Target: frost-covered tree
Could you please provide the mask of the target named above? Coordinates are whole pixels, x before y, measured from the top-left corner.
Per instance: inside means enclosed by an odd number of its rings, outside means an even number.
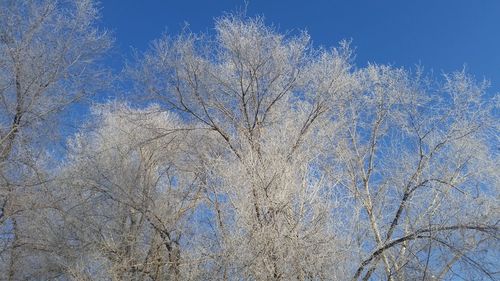
[[[445,76],[444,82],[433,81],[419,74],[412,76],[404,70],[381,66],[370,66],[358,71],[361,87],[358,94],[350,98],[341,106],[343,119],[333,140],[334,145],[332,157],[337,162],[333,167],[342,174],[337,187],[351,195],[349,200],[351,223],[354,228],[351,235],[352,245],[358,247],[356,260],[360,260],[356,267],[353,279],[367,280],[374,275],[377,279],[400,280],[441,280],[457,275],[470,280],[477,274],[493,278],[496,252],[491,248],[498,240],[497,215],[498,175],[494,167],[498,166],[497,139],[498,128],[493,113],[498,104],[484,97],[485,85],[476,83],[462,71]]]
[[[220,19],[216,26],[217,33],[214,40],[186,33],[174,39],[167,38],[156,41],[152,51],[146,54],[142,63],[131,72],[141,90],[151,94],[151,98],[162,104],[164,108],[178,112],[191,124],[204,130],[209,137],[210,147],[196,151],[197,157],[194,165],[200,166],[206,206],[214,215],[206,220],[213,232],[209,240],[200,242],[201,251],[206,255],[204,262],[211,272],[216,271],[218,279],[300,279],[332,276],[332,268],[324,257],[334,257],[336,248],[329,213],[338,202],[334,196],[326,178],[318,171],[323,141],[327,142],[327,135],[320,129],[329,127],[330,114],[337,102],[351,93],[354,79],[350,72],[349,51],[347,44],[329,51],[312,49],[307,34],[289,38],[264,25],[261,19],[244,20],[230,17]]]
[[[205,130],[209,147],[201,146],[192,165],[200,167],[205,200],[200,206],[207,209],[204,219],[212,231],[199,245],[207,275],[219,279],[275,280],[306,279],[367,280],[371,278],[392,280],[445,279],[457,275],[469,278],[479,275],[495,278],[495,245],[497,237],[498,155],[497,150],[497,100],[485,98],[486,83],[477,83],[464,72],[452,73],[439,80],[392,67],[372,65],[357,70],[350,65],[350,51],[346,43],[333,50],[313,49],[306,34],[288,37],[265,25],[261,19],[245,19],[229,16],[217,20],[215,37],[185,33],[175,38],[164,38],[154,42],[153,46],[129,72],[136,83],[138,92],[145,93],[165,110],[178,112],[188,124]]]
[[[190,246],[189,237],[194,227],[188,220],[202,193],[195,173],[186,164],[188,146],[193,144],[188,141],[190,130],[179,125],[179,121],[154,107],[142,110],[133,110],[121,104],[108,105],[94,108],[92,123],[98,124],[81,130],[71,141],[69,155],[62,172],[60,193],[65,195],[62,211],[63,217],[53,222],[64,220],[63,224],[58,226],[62,241],[68,241],[68,247],[77,253],[63,250],[61,254],[67,262],[65,273],[77,279],[82,278],[92,279],[99,278],[117,280],[182,280],[189,271],[182,262],[192,253],[180,246]]]
[[[0,104],[0,142],[1,226],[1,271],[10,280],[39,279],[84,280],[450,280],[457,277],[468,280],[498,278],[498,99],[487,95],[487,82],[479,83],[463,70],[436,78],[423,73],[382,65],[354,66],[348,42],[331,49],[315,48],[306,32],[283,34],[260,19],[228,15],[217,19],[214,33],[196,35],[186,30],[177,37],[165,36],[151,43],[151,48],[128,64],[122,78],[130,95],[129,103],[115,101],[93,106],[92,113],[75,135],[68,136],[68,150],[63,156],[46,154],[51,143],[43,137],[60,110],[94,90],[94,82],[104,74],[93,67],[96,58],[109,46],[109,38],[94,28],[96,12],[93,2],[3,1],[1,11]],[[42,155],[59,164],[49,168],[42,164]]]
[[[47,266],[35,267],[33,261],[38,252],[51,251],[44,248],[43,241],[38,239],[36,228],[31,227],[31,215],[41,209],[50,207],[47,196],[40,197],[36,195],[46,187],[47,176],[40,167],[44,162],[46,148],[51,146],[57,122],[57,114],[78,100],[94,92],[93,83],[105,73],[94,66],[94,62],[110,47],[110,40],[106,34],[96,29],[97,9],[93,1],[20,1],[1,0],[0,5],[0,232],[0,271],[6,280],[23,280],[38,269],[42,270]]]

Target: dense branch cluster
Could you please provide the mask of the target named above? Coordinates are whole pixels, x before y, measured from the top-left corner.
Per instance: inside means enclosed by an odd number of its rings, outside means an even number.
[[[71,1],[0,1],[0,275],[4,280],[428,280],[498,278],[498,192],[500,176],[498,172],[498,100],[486,94],[487,83],[478,83],[462,70],[435,80],[418,69],[414,72],[390,66],[372,64],[362,68],[353,65],[352,52],[347,41],[332,49],[313,48],[308,34],[284,35],[257,18],[228,15],[216,20],[214,34],[194,34],[187,31],[176,37],[165,36],[153,42],[149,50],[128,63],[118,80],[124,87],[114,85],[100,60],[112,44],[110,36],[96,28],[97,8],[91,0]],[[62,125],[72,112],[84,111],[78,103],[103,90],[114,92],[125,89],[131,97],[128,103],[119,100],[93,105],[88,119],[75,133],[67,134]],[[64,153],[57,149],[55,143],[62,138],[66,144]]]

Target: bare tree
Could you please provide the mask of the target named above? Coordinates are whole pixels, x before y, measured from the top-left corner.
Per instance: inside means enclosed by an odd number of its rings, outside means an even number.
[[[344,173],[340,182],[342,187],[352,195],[352,201],[357,219],[352,221],[363,231],[356,234],[359,246],[361,262],[357,267],[353,278],[367,280],[374,274],[383,279],[393,280],[420,279],[424,280],[443,279],[461,271],[468,266],[472,266],[473,272],[484,274],[492,279],[493,267],[482,255],[494,254],[486,249],[497,241],[497,218],[494,195],[498,192],[498,174],[492,170],[498,160],[493,143],[496,132],[494,117],[490,115],[496,105],[488,103],[484,96],[485,84],[477,84],[463,72],[454,73],[445,77],[444,84],[424,78],[419,72],[414,78],[405,71],[384,66],[369,66],[358,74],[362,82],[359,94],[342,104],[344,123],[338,133],[338,146],[335,157]]]
[[[496,243],[498,218],[495,197],[498,193],[498,174],[494,168],[497,164],[495,116],[491,115],[497,105],[484,97],[486,84],[478,84],[463,72],[453,73],[441,79],[426,77],[418,70],[416,74],[390,67],[372,65],[355,71],[350,65],[350,52],[346,44],[330,51],[312,49],[307,34],[287,37],[264,25],[262,20],[228,16],[217,20],[215,38],[188,33],[155,41],[152,48],[130,72],[140,92],[146,92],[166,110],[175,110],[192,124],[206,129],[209,146],[195,152],[199,155],[192,165],[200,167],[207,206],[213,213],[205,219],[213,232],[208,240],[200,241],[200,254],[208,258],[206,268],[218,274],[216,279],[255,279],[259,280],[298,279],[369,279],[375,276],[389,280],[422,279],[443,279],[466,272],[494,278],[494,253],[487,249]]]
[[[144,61],[132,74],[153,97],[167,108],[175,110],[190,119],[192,123],[205,129],[214,144],[205,151],[197,151],[200,155],[195,165],[200,166],[207,205],[216,215],[207,222],[214,231],[211,245],[208,241],[201,243],[203,255],[209,256],[209,267],[219,273],[218,278],[226,279],[238,276],[242,278],[270,279],[311,278],[322,275],[324,259],[318,257],[331,254],[327,243],[332,238],[328,230],[329,210],[335,203],[325,180],[313,171],[321,148],[314,142],[325,137],[318,129],[328,120],[327,112],[337,100],[350,91],[349,51],[345,43],[342,48],[319,52],[312,50],[306,33],[288,39],[265,25],[261,19],[244,20],[234,17],[220,18],[216,26],[217,34],[213,44],[206,44],[212,40],[187,33],[176,39],[165,39],[155,42],[153,50],[145,56]],[[210,253],[215,246],[218,252]],[[324,250],[322,255],[314,252]]]
[[[187,249],[181,249],[181,243],[188,246],[192,227],[188,221],[201,195],[196,174],[184,165],[190,130],[180,127],[176,119],[154,107],[142,110],[133,110],[121,104],[114,104],[94,109],[94,120],[98,122],[95,128],[91,127],[81,131],[72,141],[70,153],[71,157],[65,166],[61,181],[64,188],[60,192],[67,195],[63,204],[65,224],[61,225],[61,233],[68,231],[68,237],[61,240],[69,240],[72,235],[80,254],[72,257],[72,262],[67,265],[66,274],[80,276],[93,271],[96,264],[100,264],[98,270],[112,280],[182,280],[189,270],[180,271],[190,265],[182,263],[190,254]],[[62,255],[74,255],[73,251],[65,251]]]
[[[43,208],[49,207],[44,197],[39,198],[34,195],[44,189],[43,183],[47,181],[46,175],[39,168],[44,162],[46,147],[51,145],[57,113],[94,90],[91,85],[105,73],[93,66],[96,59],[110,47],[110,40],[106,34],[97,30],[94,25],[97,15],[97,9],[93,1],[17,1],[1,0],[0,5],[0,228],[2,233],[0,237],[0,270],[7,280],[18,280],[28,278],[30,262],[36,251],[44,247],[35,243],[36,234],[25,228],[29,225],[29,214]]]
[[[127,105],[119,101],[93,106],[91,116],[75,135],[68,137],[68,150],[62,157],[47,154],[51,144],[44,136],[60,111],[95,89],[93,85],[104,73],[93,67],[96,58],[109,47],[109,38],[95,29],[96,7],[91,1],[70,2],[8,1],[1,4],[0,86],[1,110],[0,115],[1,230],[1,270],[9,280],[39,279],[104,280],[395,280],[498,279],[498,99],[486,96],[487,82],[479,83],[463,71],[435,78],[418,69],[414,72],[381,64],[355,68],[347,41],[332,49],[314,48],[306,32],[283,34],[260,19],[228,15],[217,19],[214,34],[194,34],[186,30],[177,37],[165,36],[153,42],[151,48],[127,66],[123,78],[142,103]],[[46,167],[50,155],[57,167]]]

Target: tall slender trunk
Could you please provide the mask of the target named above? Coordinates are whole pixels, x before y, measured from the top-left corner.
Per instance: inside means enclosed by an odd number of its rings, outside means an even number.
[[[15,280],[17,261],[18,260],[17,253],[17,248],[19,244],[18,237],[19,239],[18,234],[17,219],[14,217],[11,218],[12,222],[12,235],[13,235],[11,244],[9,252],[10,252],[9,264],[8,273],[8,279],[9,281],[13,281]]]

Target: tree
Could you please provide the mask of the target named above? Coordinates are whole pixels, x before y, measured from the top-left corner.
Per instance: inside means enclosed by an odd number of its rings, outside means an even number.
[[[186,33],[176,38],[165,38],[154,42],[153,47],[130,72],[139,92],[146,92],[167,111],[177,111],[190,125],[205,129],[210,147],[206,151],[195,150],[200,155],[192,165],[201,167],[206,207],[213,210],[206,220],[212,230],[211,238],[200,245],[209,273],[218,272],[216,279],[299,280],[312,279],[367,280],[374,276],[388,280],[423,279],[443,279],[454,275],[479,274],[494,279],[494,253],[491,248],[498,236],[495,196],[498,192],[498,173],[494,171],[498,161],[494,108],[498,105],[484,96],[486,84],[478,84],[464,72],[452,73],[439,80],[392,67],[372,65],[361,69],[352,68],[347,43],[331,51],[313,49],[306,34],[289,38],[264,25],[262,20],[228,16],[217,20],[215,38]]]
[[[59,119],[57,113],[85,95],[95,91],[95,83],[104,73],[95,66],[95,59],[109,47],[109,37],[95,29],[96,8],[93,2],[2,2],[2,13],[0,93],[5,110],[0,113],[2,210],[0,220],[2,227],[1,271],[10,280],[41,279],[86,280],[389,280],[497,279],[498,275],[498,153],[498,99],[487,96],[487,82],[479,83],[463,70],[435,78],[427,74],[383,65],[354,66],[348,41],[333,49],[315,48],[306,32],[281,33],[265,24],[263,19],[229,15],[217,19],[214,34],[194,34],[185,29],[178,37],[163,37],[153,42],[150,49],[128,64],[122,77],[134,102],[113,101],[92,106],[92,113],[76,134],[67,137],[67,152],[62,156],[50,154],[51,141],[45,137],[49,122]],[[47,159],[58,165],[48,168]]]
[[[0,5],[0,228],[2,232],[0,240],[0,270],[8,280],[17,280],[26,278],[31,272],[24,264],[34,259],[37,251],[43,251],[43,245],[40,245],[35,229],[29,229],[30,216],[39,209],[49,207],[46,196],[39,197],[36,193],[43,192],[48,175],[41,169],[46,158],[45,149],[53,143],[58,113],[95,90],[93,82],[103,77],[105,72],[94,66],[97,59],[110,47],[111,41],[107,34],[96,29],[97,9],[93,1],[17,1],[1,0]]]
[[[96,128],[92,126],[80,132],[71,143],[70,155],[61,180],[62,189],[60,193],[67,194],[63,210],[65,224],[61,224],[59,233],[67,232],[67,237],[60,240],[72,241],[80,254],[76,256],[71,252],[62,253],[69,262],[66,271],[75,277],[80,278],[89,272],[95,271],[112,280],[146,279],[157,280],[181,280],[181,260],[190,253],[181,252],[180,243],[186,239],[190,228],[186,220],[199,198],[199,191],[195,174],[183,165],[184,152],[189,144],[186,140],[190,130],[179,127],[175,118],[158,110],[154,107],[142,110],[133,110],[124,105],[116,104],[94,108],[94,120],[98,124]],[[92,279],[96,276],[90,275],[86,278]]]
[[[357,224],[362,223],[371,237],[358,237],[361,260],[353,277],[368,280],[377,270],[379,263],[385,272],[379,278],[400,280],[419,278],[425,280],[444,279],[469,267],[492,278],[493,267],[483,255],[494,254],[485,248],[497,239],[497,224],[495,201],[491,195],[497,193],[497,173],[492,170],[498,158],[494,151],[495,122],[491,114],[495,105],[488,104],[484,97],[484,84],[477,84],[462,71],[445,76],[444,84],[427,80],[418,75],[414,78],[404,71],[387,67],[370,66],[360,74],[365,82],[361,97],[355,97],[343,105],[345,120],[336,158],[340,160],[344,173],[342,186],[352,194],[353,203],[359,210]]]
[[[313,172],[320,146],[314,144],[314,138],[325,138],[318,129],[328,118],[328,109],[350,89],[349,52],[346,43],[341,49],[317,53],[310,49],[309,38],[305,33],[289,39],[266,27],[260,19],[245,21],[231,17],[218,20],[215,44],[204,47],[209,40],[191,34],[183,35],[174,40],[165,39],[155,42],[153,51],[147,54],[138,71],[131,72],[153,96],[155,100],[191,119],[194,126],[203,128],[215,143],[209,151],[199,151],[203,184],[208,207],[217,215],[209,220],[210,227],[215,231],[212,238],[214,245],[205,245],[218,251],[215,256],[207,249],[201,250],[213,259],[207,263],[225,279],[234,277],[265,279],[273,278],[312,277],[323,273],[319,268],[324,262],[310,251],[326,250],[323,256],[333,254],[328,247],[323,247],[332,237],[328,230],[329,210],[334,205],[325,181]]]

